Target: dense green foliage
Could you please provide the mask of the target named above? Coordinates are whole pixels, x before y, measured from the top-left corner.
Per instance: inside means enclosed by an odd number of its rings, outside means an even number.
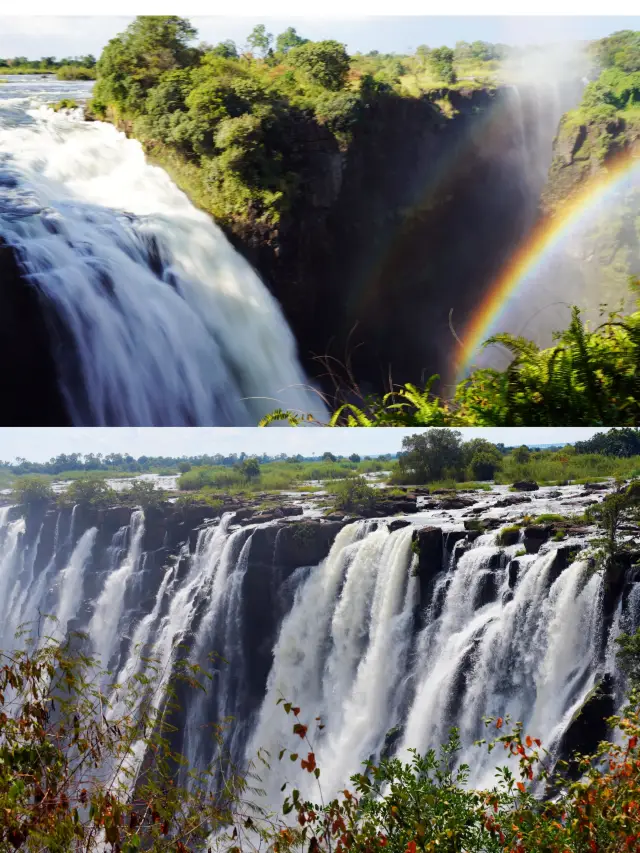
[[[221,493],[253,492],[307,488],[314,481],[329,481],[355,477],[360,474],[389,470],[391,463],[382,459],[367,459],[355,461],[335,458],[315,461],[305,461],[291,457],[284,461],[274,461],[258,465],[257,460],[253,459],[238,463],[233,468],[217,466],[195,466],[180,476],[178,483],[179,489],[186,492],[214,495]]]
[[[626,428],[612,429],[605,433],[601,432],[597,433],[589,439],[581,442],[576,442],[574,446],[576,453],[595,453],[609,456],[628,457],[640,455],[640,429]]]
[[[590,50],[600,74],[586,86],[580,105],[563,116],[560,131],[573,129],[578,125],[586,126],[590,132],[580,149],[579,156],[581,160],[592,154],[602,162],[610,155],[618,152],[634,139],[640,126],[640,31],[620,31],[591,45]]]
[[[112,676],[99,671],[95,661],[72,650],[75,635],[62,645],[51,638],[37,648],[0,653],[0,853],[46,850],[61,853],[74,850],[134,853],[139,850],[191,853],[215,842],[215,850],[332,853],[370,853],[384,849],[393,853],[540,853],[633,853],[640,848],[640,721],[635,683],[637,637],[619,642],[621,665],[629,675],[632,692],[622,715],[609,721],[614,730],[611,742],[602,742],[593,756],[572,756],[582,775],[578,782],[567,781],[563,761],[552,767],[540,739],[523,731],[522,725],[500,717],[484,719],[488,736],[475,745],[484,750],[504,749],[505,759],[490,787],[475,790],[468,785],[468,767],[460,763],[461,739],[455,728],[444,746],[434,745],[422,755],[413,752],[407,762],[394,757],[368,762],[341,792],[324,790],[309,724],[302,722],[301,709],[282,699],[285,711],[293,716],[292,739],[298,746],[280,751],[317,779],[318,802],[303,799],[296,788],[286,795],[280,812],[261,808],[253,767],[244,779],[226,758],[220,732],[213,733],[219,746],[213,764],[200,771],[188,767],[189,788],[178,785],[176,770],[186,759],[171,750],[171,716],[177,709],[177,695],[187,688],[207,690],[208,673],[184,660],[176,660],[163,704],[155,695],[165,681],[157,661],[146,659],[144,669],[116,691],[122,706],[111,706]],[[145,755],[144,768],[131,792],[132,758],[142,745]],[[546,783],[548,794],[536,796],[536,780]],[[260,774],[274,771],[262,757]],[[216,772],[222,769],[227,781],[216,784]],[[163,714],[153,710],[162,703]]]
[[[370,395],[362,397],[359,405],[349,402],[336,407],[328,426],[491,426],[634,425],[640,422],[640,311],[624,317],[612,313],[607,322],[590,331],[584,324],[576,307],[569,328],[556,334],[557,342],[553,347],[541,349],[532,341],[508,334],[498,334],[487,340],[483,346],[498,344],[510,351],[513,360],[505,371],[489,368],[478,369],[458,384],[454,396],[445,401],[431,393],[436,376],[430,377],[423,390],[411,384],[397,387],[383,396]],[[281,419],[297,425],[308,416],[280,411],[262,419],[261,426]]]
[[[392,481],[397,483],[430,484],[451,487],[469,487],[471,480],[481,481],[471,484],[477,487],[484,480],[493,480],[499,484],[511,484],[517,481],[533,481],[543,485],[595,482],[608,477],[622,479],[640,477],[640,454],[622,456],[601,454],[598,450],[581,449],[579,453],[571,444],[563,448],[533,449],[522,446],[509,450],[481,438],[463,442],[459,431],[448,429],[431,429],[421,433],[403,438],[403,450],[393,471]]]
[[[604,534],[592,544],[597,546],[598,565],[607,573],[614,574],[620,570],[622,554],[636,544],[623,535],[623,530],[628,530],[630,525],[636,525],[640,519],[640,480],[634,480],[629,485],[619,487],[613,492],[605,496],[602,502],[586,507],[585,516],[591,522],[597,524]]]
[[[398,96],[425,94],[456,83],[455,56],[451,48],[421,48],[412,56],[381,55],[377,52],[349,57],[344,45],[334,40],[310,41],[290,27],[275,37],[259,24],[249,35],[245,52],[229,41],[214,45],[191,46],[196,32],[186,20],[173,16],[146,16],[137,18],[125,31],[108,43],[97,64],[97,82],[91,107],[95,115],[128,122],[131,131],[201,207],[205,208],[226,225],[249,217],[273,226],[291,208],[302,185],[310,141],[322,138],[321,127],[335,138],[338,148],[348,146],[354,126],[367,115],[367,108],[374,99],[394,92]],[[474,50],[464,61],[485,62]]]
[[[333,503],[335,509],[353,513],[362,511],[368,509],[374,505],[376,500],[376,490],[369,486],[364,477],[352,477],[340,481],[329,489],[333,495]]]
[[[249,35],[250,53],[240,54],[232,43],[196,48],[188,46],[195,33],[186,20],[174,17],[148,16],[137,19],[123,34],[111,40],[99,58],[92,110],[97,114],[132,120],[134,134],[158,155],[167,150],[182,158],[183,167],[198,166],[195,176],[199,198],[221,222],[246,217],[250,208],[257,218],[274,222],[291,204],[300,182],[301,155],[299,149],[310,116],[340,134],[345,133],[363,102],[360,96],[347,91],[349,60],[343,45],[333,41],[310,42],[301,38],[290,28],[278,36],[276,53],[271,48],[272,36],[260,25]]]
[[[17,502],[28,506],[34,504],[45,502],[53,499],[53,492],[49,481],[47,478],[35,475],[26,475],[16,479],[13,485],[13,494]]]

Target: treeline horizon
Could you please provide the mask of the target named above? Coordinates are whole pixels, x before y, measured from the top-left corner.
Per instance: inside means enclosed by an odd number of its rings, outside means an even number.
[[[130,471],[134,473],[153,472],[152,469],[174,468],[178,471],[181,464],[188,463],[191,467],[220,466],[232,467],[248,459],[255,459],[261,464],[276,462],[289,462],[293,463],[349,460],[354,461],[366,461],[370,460],[391,461],[399,458],[403,454],[401,449],[394,453],[342,454],[326,451],[320,454],[265,454],[240,452],[227,454],[218,453],[212,454],[160,456],[144,455],[137,457],[127,453],[86,453],[60,454],[44,462],[35,462],[19,456],[13,461],[0,461],[0,469],[15,475],[30,474],[57,474],[69,471]],[[605,432],[596,433],[592,438],[584,441],[506,445],[501,442],[488,442],[505,455],[521,447],[531,450],[554,450],[572,446],[577,454],[598,454],[623,457],[640,455],[640,429],[630,428],[613,428]],[[447,428],[441,428],[443,432],[453,432]],[[475,440],[471,438],[462,443],[468,443]]]

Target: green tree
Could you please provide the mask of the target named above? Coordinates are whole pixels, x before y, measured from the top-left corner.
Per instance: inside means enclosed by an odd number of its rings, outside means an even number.
[[[117,492],[108,485],[105,480],[93,477],[80,477],[70,483],[66,491],[61,494],[59,498],[60,503],[67,506],[81,504],[97,507],[106,507],[114,504],[118,498]]]
[[[358,453],[354,453],[349,456],[349,460],[354,463],[358,463],[362,460]]]
[[[13,486],[13,499],[20,504],[29,505],[48,502],[54,498],[54,494],[48,477],[33,475],[28,475],[17,478]]]
[[[144,509],[157,506],[167,499],[167,493],[162,489],[156,488],[154,482],[150,480],[137,479],[132,482],[127,490],[121,493],[121,496],[133,505],[142,507]]]
[[[454,51],[447,47],[433,48],[426,57],[428,65],[432,72],[438,79],[450,84],[456,82],[456,76],[453,65],[454,59]]]
[[[300,37],[293,27],[289,27],[282,33],[277,36],[276,41],[276,48],[277,52],[287,54],[291,49],[307,43],[310,40]]]
[[[260,24],[255,26],[246,40],[253,51],[259,53],[262,57],[266,56],[270,49],[273,41],[273,35],[267,32],[264,24]]]
[[[191,470],[192,466],[191,462],[185,460],[178,462],[178,471],[183,474]]]
[[[501,460],[499,452],[490,452],[479,450],[473,456],[470,463],[470,471],[473,479],[481,481],[489,480],[493,479],[496,473],[500,469]]]
[[[196,31],[187,20],[176,16],[138,16],[121,35],[111,39],[103,51],[97,64],[98,80],[94,92],[94,100],[100,104],[113,105],[126,112],[141,112],[148,92],[165,72],[195,64],[198,59],[198,51],[188,45],[196,35]]]
[[[335,455],[330,452],[325,452],[322,456],[322,460],[328,462],[335,463],[337,460],[335,456]]]
[[[586,507],[585,516],[591,523],[595,523],[602,529],[604,536],[596,540],[594,544],[599,545],[598,564],[606,573],[617,574],[619,567],[619,557],[622,551],[626,549],[627,543],[623,542],[620,537],[622,527],[638,521],[640,504],[640,480],[636,480],[626,487],[620,487],[608,495],[599,503]]]
[[[317,42],[308,42],[290,50],[286,60],[295,68],[301,71],[311,83],[321,86],[331,91],[338,91],[345,86],[350,65],[350,61],[344,45],[336,41],[328,40]]]
[[[426,483],[443,478],[445,471],[463,471],[465,463],[465,453],[462,443],[462,436],[459,431],[448,429],[431,429],[419,434],[404,437],[402,443],[403,449],[398,460],[398,466],[402,475],[408,477],[412,483]]]
[[[518,464],[526,464],[530,459],[530,450],[526,445],[522,445],[512,451],[512,456],[514,460]]]
[[[211,53],[219,57],[237,59],[238,57],[238,51],[235,42],[231,40],[227,40],[219,43],[211,49]]]
[[[376,490],[369,486],[364,477],[351,477],[335,484],[332,489],[334,496],[334,509],[350,512],[361,512],[370,508],[375,504],[376,498]]]
[[[244,476],[249,480],[254,480],[260,477],[261,470],[259,462],[255,456],[244,460],[241,464],[240,469]]]

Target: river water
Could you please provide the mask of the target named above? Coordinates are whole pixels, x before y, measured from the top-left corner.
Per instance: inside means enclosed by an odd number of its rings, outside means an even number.
[[[51,339],[58,384],[74,425],[254,425],[265,414],[278,407],[322,414],[323,408],[299,365],[295,341],[279,306],[254,270],[233,248],[209,215],[195,208],[163,170],[147,163],[141,146],[107,123],[83,121],[81,110],[56,113],[46,106],[63,98],[85,101],[90,94],[92,83],[17,76],[0,83],[0,240],[14,247],[29,285],[37,290]]]

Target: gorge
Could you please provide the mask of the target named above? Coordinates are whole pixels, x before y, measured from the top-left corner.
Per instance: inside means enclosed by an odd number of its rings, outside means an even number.
[[[581,82],[441,93],[456,114],[446,119],[431,100],[380,94],[371,102],[366,120],[356,126],[348,150],[340,151],[332,135],[303,119],[295,130],[304,151],[298,167],[305,189],[275,228],[248,219],[224,227],[237,253],[207,216],[195,209],[160,170],[145,163],[140,147],[100,121],[85,125],[74,114],[49,112],[45,105],[62,96],[84,102],[93,84],[15,77],[2,87],[2,216],[3,316],[13,318],[2,344],[5,358],[16,361],[16,371],[3,376],[4,422],[43,424],[253,424],[275,407],[322,415],[325,408],[304,380],[324,373],[316,355],[348,360],[361,386],[378,390],[390,373],[418,382],[425,371],[452,380],[454,340],[450,328],[450,311],[455,325],[462,329],[512,249],[534,223],[558,118],[580,98]],[[33,342],[25,358],[14,359],[25,336]],[[261,272],[264,285],[241,257],[242,253]],[[131,355],[139,366],[134,375],[127,369]],[[427,335],[416,324],[416,317],[425,317]]]
[[[604,720],[619,708],[626,687],[615,662],[614,641],[619,632],[640,628],[640,577],[631,551],[624,570],[614,581],[592,571],[585,547],[594,530],[571,518],[602,498],[610,487],[572,485],[512,493],[499,485],[486,492],[429,495],[409,487],[403,498],[381,499],[364,519],[335,514],[325,519],[315,500],[301,502],[284,496],[267,510],[231,502],[221,507],[165,504],[144,510],[124,506],[59,508],[45,504],[0,509],[0,645],[5,651],[15,646],[14,632],[22,622],[61,638],[66,631],[85,631],[84,651],[97,656],[121,685],[159,660],[161,679],[167,679],[180,654],[212,670],[213,680],[206,694],[181,689],[173,746],[200,769],[218,754],[209,730],[224,721],[224,747],[236,765],[245,766],[260,749],[274,753],[290,744],[288,721],[276,702],[282,696],[300,706],[303,718],[321,717],[325,728],[313,736],[325,792],[338,790],[367,758],[426,749],[446,740],[450,726],[459,726],[471,785],[488,785],[501,756],[484,752],[471,744],[484,735],[483,716],[511,716],[544,741],[554,760],[576,750],[591,750],[608,733]],[[305,792],[313,778],[288,764],[275,765],[262,781],[266,805],[278,808],[283,777]],[[44,614],[54,615],[58,622],[45,626]]]

